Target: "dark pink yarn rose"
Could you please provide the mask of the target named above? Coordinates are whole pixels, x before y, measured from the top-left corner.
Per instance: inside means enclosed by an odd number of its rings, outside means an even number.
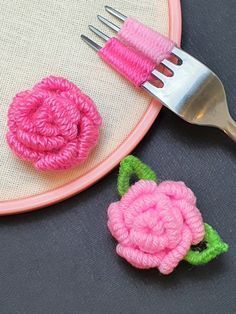
[[[10,147],[16,155],[22,159],[33,163],[36,169],[41,170],[59,170],[68,169],[85,161],[91,150],[97,143],[99,136],[99,130],[102,120],[93,101],[86,95],[73,83],[63,78],[59,77],[50,76],[34,86],[32,90],[28,90],[20,93],[15,96],[10,106],[8,114],[8,124],[9,130],[7,134],[7,141]]]

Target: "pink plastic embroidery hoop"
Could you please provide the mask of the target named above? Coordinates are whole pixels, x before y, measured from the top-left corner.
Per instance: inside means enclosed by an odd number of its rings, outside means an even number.
[[[89,187],[100,179],[113,169],[119,162],[135,148],[145,135],[155,120],[161,109],[161,105],[157,101],[152,101],[148,109],[143,116],[138,124],[124,141],[120,144],[118,148],[96,167],[81,177],[63,186],[45,193],[22,199],[14,200],[12,201],[0,202],[0,215],[8,215],[17,214],[34,210],[51,205],[66,199],[84,190]],[[180,45],[182,29],[182,20],[180,0],[168,0],[169,8],[169,37],[174,41]]]

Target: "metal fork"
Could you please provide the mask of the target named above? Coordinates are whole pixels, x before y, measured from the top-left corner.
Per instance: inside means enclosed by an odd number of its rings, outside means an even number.
[[[171,53],[179,59],[178,65],[169,60],[165,59],[161,62],[164,67],[171,71],[172,75],[170,76],[165,75],[166,72],[161,72],[156,69],[151,74],[162,83],[161,87],[150,81],[143,83],[142,88],[154,97],[158,99],[161,103],[187,122],[194,124],[215,127],[222,130],[236,142],[236,123],[229,114],[225,91],[222,83],[215,73],[206,66],[180,48],[174,47]],[[114,31],[117,32],[121,29],[119,27],[102,16],[98,15],[98,19]],[[106,6],[105,10],[120,20],[125,22],[126,16],[110,7]],[[80,37],[91,47],[97,51],[102,47],[84,35]],[[89,28],[97,35],[104,40],[107,41],[111,38],[96,28],[90,25]]]

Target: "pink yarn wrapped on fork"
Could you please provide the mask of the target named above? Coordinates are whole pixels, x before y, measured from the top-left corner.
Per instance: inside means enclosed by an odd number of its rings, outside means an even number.
[[[110,38],[102,48],[98,50],[98,55],[118,72],[137,87],[139,87],[145,82],[151,79],[153,70],[165,59],[170,57],[174,44],[171,40],[146,26],[136,20],[131,18],[127,18],[117,35],[117,38]],[[101,34],[99,30],[95,30],[100,34]]]
[[[141,23],[135,19],[131,18],[127,18],[124,23],[117,35],[117,38],[128,46],[133,48],[143,53],[147,57],[158,65],[162,60],[170,57],[170,54],[175,44],[171,40]]]
[[[154,62],[142,54],[138,52],[133,49],[126,46],[116,38],[110,38],[103,48],[98,51],[98,55],[108,64],[119,73],[137,87],[139,87],[146,81],[150,79],[152,71],[156,66]]]

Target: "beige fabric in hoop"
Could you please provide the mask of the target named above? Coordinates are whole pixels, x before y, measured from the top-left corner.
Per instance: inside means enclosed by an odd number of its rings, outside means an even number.
[[[148,0],[144,1],[132,0],[126,1],[84,0],[1,0],[0,5],[0,128],[0,201],[12,200],[40,194],[57,188],[82,176],[101,162],[119,146],[138,123],[150,104],[150,97],[141,92],[137,91],[109,68],[98,58],[94,51],[81,41],[80,37],[81,33],[87,34],[101,44],[102,42],[88,31],[87,24],[93,24],[109,35],[113,33],[96,20],[96,14],[104,15],[119,25],[119,22],[106,14],[103,8],[107,3],[129,16],[135,17],[164,34],[168,34],[168,0]],[[104,121],[99,144],[90,156],[86,163],[70,171],[58,173],[38,173],[31,165],[16,158],[9,149],[5,140],[7,116],[7,110],[12,98],[17,92],[30,88],[37,82],[47,75],[55,75],[62,76],[72,81],[76,84],[95,101]]]

